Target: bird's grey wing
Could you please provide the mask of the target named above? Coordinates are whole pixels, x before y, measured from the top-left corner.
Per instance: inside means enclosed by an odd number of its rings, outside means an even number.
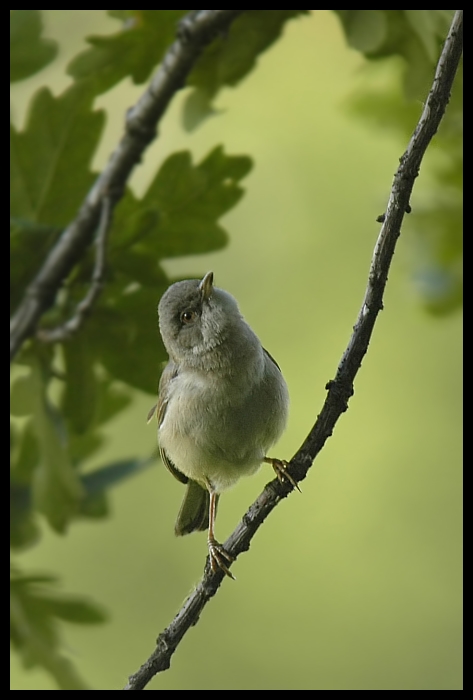
[[[158,398],[158,402],[151,410],[148,415],[148,423],[155,415],[157,416],[158,426],[160,426],[164,419],[168,403],[168,391],[169,383],[177,376],[178,370],[175,364],[170,361],[166,366],[162,373],[159,384]],[[177,468],[169,458],[163,448],[159,446],[160,455],[164,464],[175,478],[182,483],[187,484],[189,479],[181,472]]]
[[[276,361],[268,351],[264,348],[263,347],[263,351],[267,356],[274,364],[278,369],[281,373],[281,370],[277,362]]]

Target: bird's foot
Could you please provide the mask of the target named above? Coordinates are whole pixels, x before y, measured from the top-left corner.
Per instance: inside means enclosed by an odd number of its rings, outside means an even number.
[[[228,567],[234,561],[234,557],[229,554],[222,545],[212,538],[209,538],[208,545],[211,569],[215,573],[220,569],[228,576],[234,580],[235,578]]]
[[[265,457],[264,461],[272,466],[280,483],[287,481],[296,489],[300,492],[302,492],[298,484],[290,474],[287,470],[289,463],[285,460],[280,460],[275,458],[271,458]]]

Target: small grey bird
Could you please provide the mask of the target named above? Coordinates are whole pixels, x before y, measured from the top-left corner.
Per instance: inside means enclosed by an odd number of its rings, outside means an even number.
[[[286,424],[289,400],[286,383],[277,364],[242,317],[236,301],[229,293],[213,286],[213,272],[208,272],[202,280],[188,280],[175,283],[165,292],[158,306],[160,332],[170,359],[162,374],[159,386],[158,404],[150,411],[149,418],[157,415],[160,454],[165,465],[178,480],[188,486],[175,526],[176,536],[208,528],[208,545],[211,565],[214,572],[219,568],[233,578],[228,568],[233,559],[215,538],[214,529],[217,503],[221,492],[230,487],[242,476],[255,473],[263,461],[272,464],[280,480],[288,479],[297,489],[296,484],[286,471],[286,461],[267,458],[267,452],[281,436]]]

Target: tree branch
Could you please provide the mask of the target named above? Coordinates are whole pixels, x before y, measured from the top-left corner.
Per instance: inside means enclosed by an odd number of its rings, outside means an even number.
[[[127,181],[135,165],[139,163],[145,150],[157,135],[156,127],[175,93],[185,85],[185,81],[203,50],[215,37],[218,33],[226,31],[243,10],[193,10],[181,20],[178,27],[177,38],[165,55],[160,67],[154,76],[148,88],[134,107],[127,113],[125,133],[105,168],[88,194],[75,220],[69,224],[48,256],[35,278],[28,287],[23,299],[11,320],[10,329],[10,356],[12,360],[24,341],[34,333],[40,317],[53,304],[57,291],[91,241],[100,216],[104,196],[110,192],[123,193]],[[121,194],[113,200],[113,206],[119,201]]]
[[[434,81],[419,121],[395,175],[382,228],[374,249],[365,296],[351,337],[337,369],[335,379],[327,383],[328,394],[321,412],[308,436],[291,461],[289,467],[290,474],[297,481],[303,480],[314,460],[331,434],[340,415],[347,410],[349,398],[353,395],[353,382],[367,349],[378,313],[383,307],[383,296],[388,274],[404,215],[408,208],[414,182],[427,147],[437,130],[448,103],[453,82],[462,51],[463,37],[463,11],[456,11],[437,66]],[[142,690],[156,673],[169,669],[171,657],[187,630],[197,622],[204,607],[216,592],[225,576],[223,572],[211,572],[208,559],[202,579],[169,626],[159,635],[155,649],[149,658],[129,680],[124,690]],[[269,483],[224,544],[225,549],[234,558],[248,549],[255,532],[277,504],[294,489],[291,483],[282,484],[276,479]]]
[[[96,258],[90,287],[85,297],[77,306],[74,315],[67,321],[59,326],[50,329],[44,328],[37,329],[37,338],[43,342],[49,343],[62,342],[69,339],[80,327],[86,317],[91,311],[102,290],[104,281],[106,257],[106,245],[112,217],[112,200],[110,196],[105,196],[102,201],[102,210],[95,243],[96,245]]]

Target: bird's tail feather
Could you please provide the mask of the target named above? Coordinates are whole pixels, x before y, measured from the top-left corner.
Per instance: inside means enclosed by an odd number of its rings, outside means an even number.
[[[189,480],[186,487],[186,491],[175,525],[175,535],[180,536],[185,535],[195,531],[199,531],[208,529],[209,521],[209,511],[210,495],[207,489],[202,487],[195,481]]]

